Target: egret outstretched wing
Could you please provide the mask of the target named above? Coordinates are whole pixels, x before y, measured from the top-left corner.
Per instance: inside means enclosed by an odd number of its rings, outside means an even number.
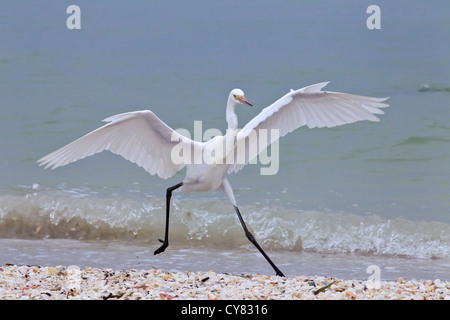
[[[380,121],[374,114],[383,114],[384,112],[379,109],[390,105],[382,102],[389,98],[376,98],[343,93],[324,91],[320,90],[329,83],[323,82],[300,89],[291,91],[269,106],[265,108],[242,128],[237,135],[236,140],[235,161],[229,168],[228,173],[239,171],[246,164],[253,159],[262,151],[275,140],[300,127],[305,125],[310,128],[332,127],[363,120]],[[266,129],[267,139],[251,139],[252,131],[257,136],[261,133],[261,129]],[[277,129],[276,135],[271,129]],[[239,155],[238,151],[246,153]]]
[[[119,155],[143,168],[152,175],[156,174],[160,177],[165,179],[171,177],[179,170],[183,168],[186,164],[175,164],[171,158],[171,153],[174,146],[180,143],[185,144],[187,148],[194,144],[198,143],[187,138],[179,134],[168,126],[151,111],[145,110],[119,114],[105,119],[104,121],[109,123],[95,130],[38,160],[40,164],[53,169],[60,167],[94,154],[107,150]]]

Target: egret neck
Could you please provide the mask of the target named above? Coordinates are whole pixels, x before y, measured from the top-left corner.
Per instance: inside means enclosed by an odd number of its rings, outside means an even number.
[[[226,120],[228,125],[228,129],[235,130],[238,128],[238,119],[235,110],[237,103],[238,102],[234,99],[232,94],[230,93],[227,104],[226,113]]]
[[[224,159],[231,157],[232,161],[234,161],[234,153],[235,141],[238,130],[238,119],[236,114],[235,109],[238,103],[234,97],[232,93],[230,93],[227,104],[226,113],[226,119],[228,126],[228,128],[224,137],[224,149],[225,153],[224,155]],[[228,160],[225,160],[226,163],[229,163]]]

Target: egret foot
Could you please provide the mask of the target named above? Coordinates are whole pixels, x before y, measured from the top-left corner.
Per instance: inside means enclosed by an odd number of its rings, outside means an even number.
[[[155,249],[154,255],[159,254],[165,251],[165,250],[168,246],[168,241],[165,241],[161,239],[157,239],[162,243],[164,244],[159,248],[156,251]]]

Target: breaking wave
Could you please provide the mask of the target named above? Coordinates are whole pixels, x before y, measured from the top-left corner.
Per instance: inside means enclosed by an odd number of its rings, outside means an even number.
[[[331,253],[355,253],[391,255],[424,258],[445,258],[450,256],[450,225],[439,222],[412,221],[404,219],[389,219],[374,215],[361,216],[343,213],[326,213],[288,209],[271,205],[252,205],[240,207],[241,212],[249,227],[263,247],[275,250],[305,251]],[[79,197],[59,191],[42,191],[23,195],[0,195],[0,238],[36,239],[57,238],[83,240],[108,239],[142,241],[152,241],[163,236],[165,219],[165,199],[149,198],[141,202],[136,200],[119,198]],[[171,242],[193,244],[197,242],[210,246],[233,248],[249,245],[231,205],[223,200],[197,200],[172,198],[170,236]]]

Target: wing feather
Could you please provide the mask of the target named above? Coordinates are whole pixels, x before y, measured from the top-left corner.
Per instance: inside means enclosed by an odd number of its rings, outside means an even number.
[[[369,97],[343,93],[326,91],[321,91],[322,88],[326,86],[329,82],[323,82],[296,90],[292,90],[269,106],[265,108],[242,128],[237,135],[236,144],[244,144],[245,148],[240,149],[247,153],[244,156],[239,154],[239,159],[245,159],[245,163],[238,163],[237,148],[235,148],[235,161],[229,168],[228,173],[239,171],[242,167],[254,158],[269,145],[273,142],[268,138],[266,142],[262,141],[251,141],[250,134],[255,129],[257,137],[259,129],[279,129],[279,138],[298,128],[305,125],[309,128],[313,128],[332,127],[364,120],[375,121],[380,121],[375,115],[384,113],[380,108],[388,107],[389,105],[383,102],[389,98],[381,98]],[[255,147],[255,143],[257,147],[255,153],[250,154],[250,150]]]
[[[175,164],[171,158],[171,154],[173,147],[179,143],[183,143],[189,148],[198,143],[187,138],[179,134],[163,122],[152,111],[144,110],[115,115],[104,120],[109,123],[97,129],[51,153],[38,160],[39,164],[52,169],[62,166],[106,150],[119,155],[143,168],[152,175],[156,174],[162,178],[168,178],[172,176],[179,170],[183,168],[186,164]],[[172,142],[172,136],[176,138]]]

